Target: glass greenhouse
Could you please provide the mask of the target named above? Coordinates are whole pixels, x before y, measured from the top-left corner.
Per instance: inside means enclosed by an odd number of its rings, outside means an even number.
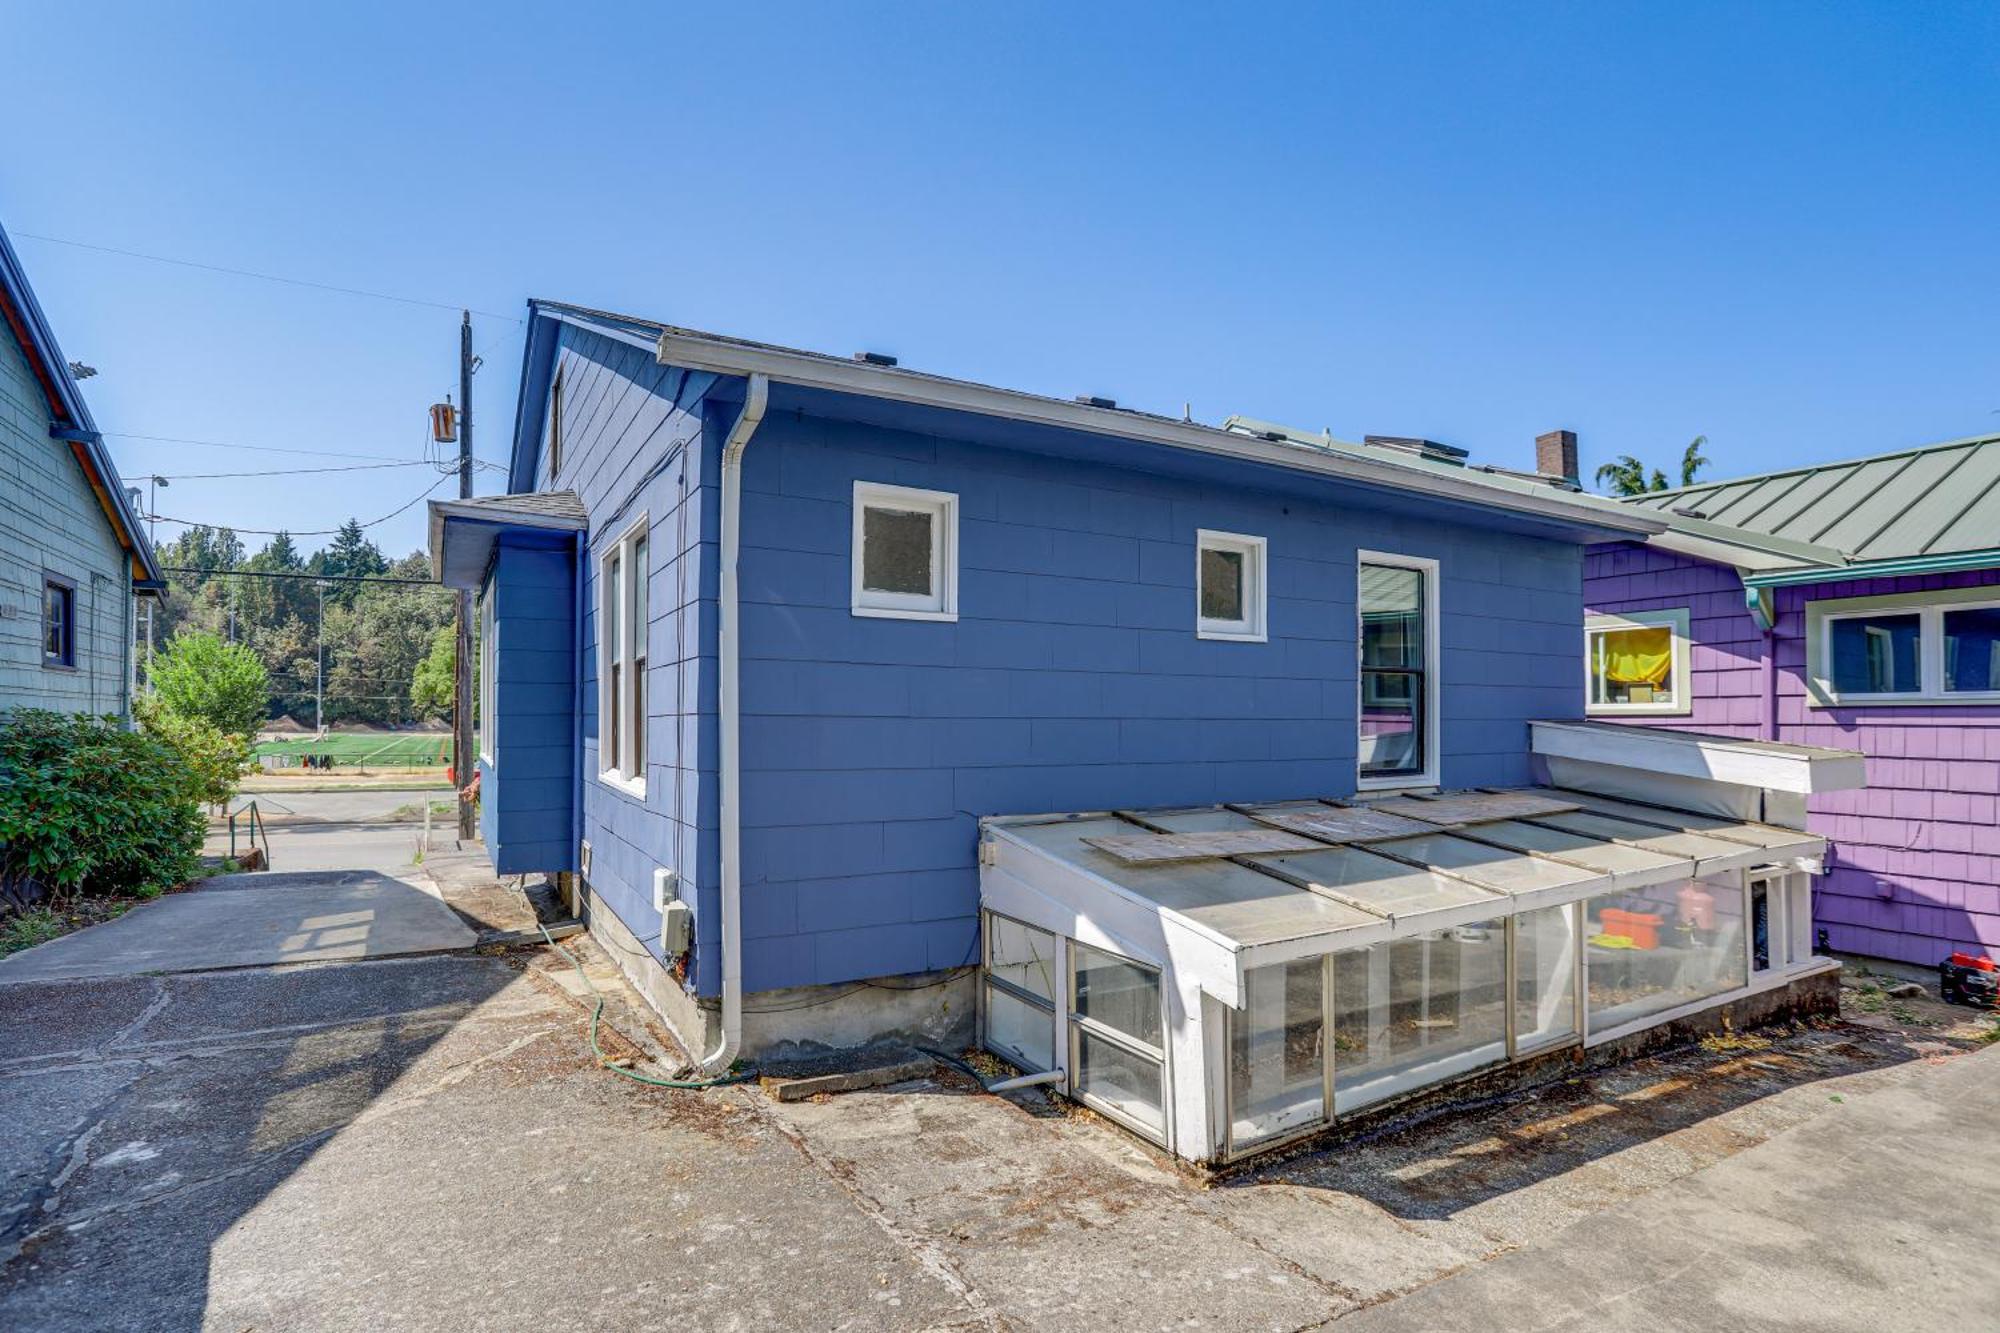
[[[1307,801],[987,820],[984,828],[982,1030],[985,1046],[1029,1071],[1061,1071],[1061,1088],[1111,1119],[1193,1161],[1225,1162],[1324,1128],[1344,1115],[1460,1077],[1564,1047],[1599,1045],[1829,968],[1811,949],[1810,883],[1825,843],[1798,829],[1557,788],[1399,796],[1362,803]]]

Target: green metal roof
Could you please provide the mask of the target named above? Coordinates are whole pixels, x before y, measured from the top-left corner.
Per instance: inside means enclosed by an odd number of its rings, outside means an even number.
[[[2000,558],[2000,434],[1955,440],[1856,460],[1814,466],[1630,497],[1626,504],[1764,537],[1803,543],[1840,553],[1853,573],[1871,572],[1852,567],[1896,562],[1962,566],[1986,551]]]

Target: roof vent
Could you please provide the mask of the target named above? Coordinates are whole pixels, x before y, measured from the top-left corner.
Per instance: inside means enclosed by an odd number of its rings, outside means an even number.
[[[1435,462],[1463,466],[1468,454],[1467,450],[1421,438],[1366,435],[1363,442],[1368,445],[1403,452]]]
[[[1289,442],[1291,437],[1286,432],[1278,430],[1268,430],[1261,433],[1261,438],[1267,441],[1278,442]]]
[[[854,354],[854,360],[871,365],[885,367],[896,367],[899,363],[895,356],[877,352],[863,351]]]
[[[1677,506],[1672,508],[1670,512],[1682,516],[1697,519],[1703,519],[1707,517],[1699,508],[1691,506]]]
[[[1088,406],[1105,409],[1116,409],[1118,405],[1115,399],[1104,397],[1088,395],[1077,395],[1074,401]]]

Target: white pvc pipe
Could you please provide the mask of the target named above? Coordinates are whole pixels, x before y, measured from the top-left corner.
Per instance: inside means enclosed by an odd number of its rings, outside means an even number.
[[[722,1029],[717,1047],[701,1059],[703,1073],[716,1077],[726,1072],[740,1050],[742,1010],[739,703],[738,566],[742,457],[763,418],[768,402],[768,378],[762,373],[749,374],[744,405],[724,444],[721,465],[718,718],[721,848]]]
[[[1023,1075],[999,1081],[985,1086],[986,1092],[995,1094],[1027,1087],[1060,1082],[1066,1077],[1062,1069],[1051,1070]]]

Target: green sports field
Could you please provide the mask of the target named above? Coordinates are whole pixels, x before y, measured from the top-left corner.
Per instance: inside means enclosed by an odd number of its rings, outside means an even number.
[[[261,743],[254,748],[257,755],[327,755],[334,764],[345,767],[363,766],[402,767],[442,766],[449,763],[452,743],[449,734],[427,733],[332,733],[318,740],[309,736]]]

